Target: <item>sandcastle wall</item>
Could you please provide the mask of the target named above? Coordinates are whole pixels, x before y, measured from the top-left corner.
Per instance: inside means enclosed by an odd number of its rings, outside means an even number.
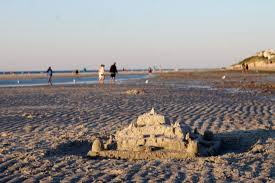
[[[159,115],[153,112],[147,113],[139,117],[136,123],[133,123],[127,128],[118,132],[115,136],[116,141],[118,150],[139,150],[143,147],[157,147],[161,149],[181,151],[185,150],[185,146],[183,142],[185,136],[179,126],[174,126],[166,124],[164,116]]]

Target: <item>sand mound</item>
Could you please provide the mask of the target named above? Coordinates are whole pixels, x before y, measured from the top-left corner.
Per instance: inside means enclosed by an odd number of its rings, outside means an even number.
[[[126,94],[129,95],[135,95],[144,94],[144,90],[142,89],[130,89],[126,91]]]

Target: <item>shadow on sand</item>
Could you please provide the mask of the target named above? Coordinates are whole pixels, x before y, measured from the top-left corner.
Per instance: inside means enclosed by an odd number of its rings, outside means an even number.
[[[64,143],[58,145],[55,149],[51,149],[47,151],[45,155],[46,157],[53,156],[63,156],[74,155],[79,156],[86,157],[88,152],[91,148],[91,143],[88,141],[81,141],[75,140],[77,141],[68,141]]]
[[[274,139],[275,137],[275,130],[270,130],[259,129],[255,130],[251,130],[241,131],[243,130],[228,132],[220,133],[215,135],[216,138],[220,138],[222,143],[221,142],[221,146],[220,150],[217,155],[223,155],[229,153],[243,153],[248,151],[256,144],[265,144],[266,140],[270,138]],[[91,148],[91,143],[88,141],[81,141],[75,140],[77,141],[70,141],[63,143],[59,145],[54,149],[51,149],[47,151],[45,156],[47,157],[56,156],[63,156],[74,155],[78,156],[87,157],[87,153]]]
[[[270,139],[275,139],[275,130],[256,129],[258,130],[247,130],[243,131],[241,130],[216,134],[216,137],[221,139],[222,145],[221,144],[221,149],[219,153],[219,155],[223,155],[229,153],[241,153],[249,151],[255,144],[265,144],[267,139],[272,138]]]

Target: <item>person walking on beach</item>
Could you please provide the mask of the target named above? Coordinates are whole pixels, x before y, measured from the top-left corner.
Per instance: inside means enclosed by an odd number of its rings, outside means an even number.
[[[242,63],[242,71],[244,74],[246,69],[245,66],[246,68],[245,63]]]
[[[118,73],[116,65],[116,63],[115,61],[113,65],[111,65],[110,69],[109,73],[110,71],[111,77],[111,82],[115,82],[115,78],[117,73]]]
[[[49,67],[47,71],[46,70],[48,77],[48,85],[49,83],[52,87],[52,81],[53,71],[51,67]]]
[[[152,70],[153,71],[151,67],[148,68],[148,73],[149,75],[152,74]]]
[[[73,80],[74,84],[76,84],[76,83],[80,76],[79,77],[79,73],[80,73],[78,69],[77,69],[74,71],[75,77]]]
[[[101,64],[98,71],[99,79],[99,84],[104,84],[105,75],[104,74],[105,70],[104,69],[105,65],[103,64]]]

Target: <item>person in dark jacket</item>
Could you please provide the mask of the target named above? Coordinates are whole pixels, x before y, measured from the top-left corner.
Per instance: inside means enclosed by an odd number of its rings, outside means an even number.
[[[48,85],[49,83],[52,87],[52,81],[53,71],[51,67],[50,66],[46,72],[48,76]]]
[[[111,81],[111,82],[115,82],[115,78],[117,73],[118,73],[116,65],[116,61],[113,65],[111,65],[110,69],[109,73],[110,71]]]
[[[149,75],[152,74],[152,70],[153,71],[151,67],[148,68],[148,73]]]

